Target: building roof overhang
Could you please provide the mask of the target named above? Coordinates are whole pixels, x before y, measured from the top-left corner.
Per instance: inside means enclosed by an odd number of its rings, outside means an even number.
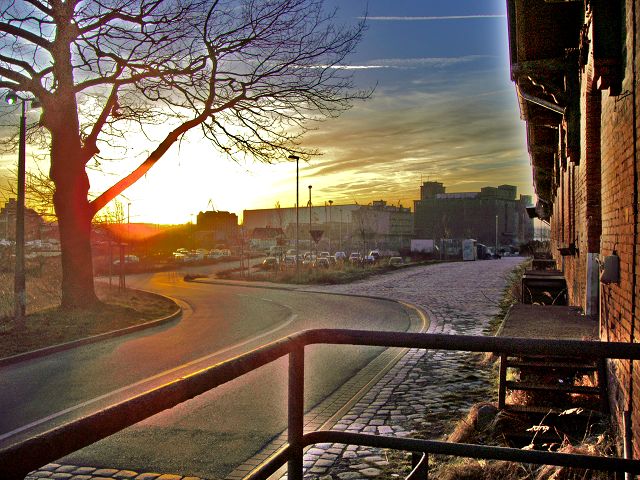
[[[580,97],[585,65],[589,62],[593,65],[593,75],[590,79],[596,89],[609,89],[610,95],[619,95],[621,87],[621,46],[620,42],[622,2],[618,0],[507,0],[511,78],[516,84],[521,117],[527,124],[527,139],[533,174],[533,182],[537,196],[548,206],[552,205],[560,169],[566,168],[569,161],[578,164],[580,160]]]
[[[536,194],[545,204],[552,204],[554,171],[557,157],[562,151],[560,128],[571,109],[571,93],[566,85],[572,69],[577,71],[578,64],[575,58],[584,17],[584,1],[548,2],[544,0],[508,0],[509,47],[511,60],[511,78],[516,84],[521,117],[527,124],[527,140],[533,173],[533,181]],[[540,209],[539,213],[545,215],[549,209]]]

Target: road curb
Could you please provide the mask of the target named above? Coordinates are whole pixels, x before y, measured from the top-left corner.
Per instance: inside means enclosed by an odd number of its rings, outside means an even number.
[[[180,317],[183,313],[183,309],[177,300],[173,298],[144,290],[140,290],[136,290],[166,298],[174,302],[178,309],[173,313],[164,317],[128,327],[67,342],[2,358],[0,358],[0,368],[24,361],[42,357],[81,346],[86,345],[152,328],[166,324]]]
[[[305,413],[305,430],[309,424],[318,423],[323,416],[321,412],[326,409],[327,404],[332,404],[350,382],[354,381],[358,384],[357,377],[369,374],[365,372],[372,368],[381,368],[369,380],[350,391],[350,398],[339,408],[335,412],[321,420],[321,424],[313,429],[319,430],[330,429],[360,400],[381,381],[384,376],[412,349],[406,348],[400,348],[397,352],[392,352],[393,347],[387,347],[379,355],[357,372],[351,380],[346,382],[309,411]],[[285,430],[253,456],[228,474],[225,480],[240,480],[255,470],[255,463],[257,458],[262,465],[267,459],[272,457],[286,443],[287,431]],[[427,333],[432,321],[426,311],[417,305],[404,301],[386,298],[380,298],[399,304],[412,319],[412,323],[423,326],[415,333]],[[286,473],[286,464],[277,470],[271,477],[277,480],[281,480]],[[305,447],[305,452],[313,448],[313,446]],[[364,296],[360,295],[341,294],[345,296]],[[328,292],[315,292],[319,293],[330,293]],[[369,298],[378,299],[370,296]]]
[[[250,282],[234,283],[223,280],[207,279],[200,279],[188,280],[184,280],[188,282],[197,283],[219,285],[253,288],[261,288],[271,290],[296,291],[296,292],[329,295],[343,296],[365,298],[392,302],[397,303],[404,303],[401,301],[386,297],[382,297],[373,295],[357,294],[337,292],[330,292],[318,290],[308,289],[304,286],[291,286],[279,285],[275,286],[259,284],[253,284]],[[416,305],[404,302],[412,308],[414,307],[420,309],[428,318],[428,314]]]

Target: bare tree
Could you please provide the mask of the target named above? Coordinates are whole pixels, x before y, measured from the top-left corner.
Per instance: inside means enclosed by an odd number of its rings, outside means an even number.
[[[360,238],[362,243],[363,256],[367,254],[367,243],[373,241],[377,231],[375,214],[372,210],[370,205],[365,206],[360,206],[356,211],[352,213],[352,217],[355,221],[356,226],[355,231]]]
[[[38,165],[36,168],[26,172],[25,179],[25,193],[27,206],[35,211],[42,217],[49,221],[55,220],[56,217],[53,205],[53,195],[55,192],[55,187],[48,175],[41,170]],[[18,174],[16,169],[9,172],[5,188],[4,189],[7,194],[14,197],[18,196],[17,189],[17,182]]]
[[[62,307],[90,307],[95,301],[89,239],[91,220],[99,210],[139,179],[177,142],[191,130],[198,129],[217,149],[238,161],[242,155],[268,163],[295,154],[305,158],[314,153],[300,147],[300,137],[310,126],[309,121],[330,118],[347,109],[353,100],[365,98],[371,93],[354,90],[349,71],[340,68],[346,56],[353,51],[364,30],[363,22],[351,27],[337,25],[335,11],[326,11],[322,0],[9,0],[0,6],[0,86],[39,99],[42,109],[40,123],[48,137],[51,167],[49,175],[55,186],[54,204],[59,223],[63,266]],[[132,136],[147,140],[139,166],[94,198],[89,197],[88,167],[111,157],[131,157]]]

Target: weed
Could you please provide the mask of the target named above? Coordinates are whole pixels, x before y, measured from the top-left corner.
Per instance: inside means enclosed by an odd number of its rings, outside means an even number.
[[[529,465],[500,461],[488,461],[468,459],[444,459],[450,457],[440,457],[430,475],[436,478],[448,480],[482,480],[497,479],[522,480],[603,480],[611,477],[605,472],[565,467]],[[498,413],[488,427],[478,431],[478,412],[488,404],[482,403],[473,406],[465,419],[459,422],[449,439],[451,441],[488,445],[509,446],[505,439],[505,433],[516,431],[529,430],[534,436],[547,433],[551,428],[547,425],[544,417],[535,424],[530,423],[530,419],[526,416],[502,411]],[[547,445],[547,449],[559,452],[603,456],[613,455],[614,447],[608,425],[597,425],[591,421],[578,441],[572,443],[570,439],[575,438],[574,434],[557,431],[558,427],[553,427],[561,438],[561,442]],[[561,413],[570,418],[583,413],[577,409],[571,409]],[[524,449],[532,449],[534,445],[527,445]]]

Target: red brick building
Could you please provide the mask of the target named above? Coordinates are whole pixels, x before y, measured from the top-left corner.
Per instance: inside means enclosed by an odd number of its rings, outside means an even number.
[[[553,254],[567,281],[570,303],[599,318],[601,340],[636,343],[640,337],[638,313],[640,251],[638,207],[639,183],[638,136],[638,112],[639,106],[637,68],[640,63],[638,23],[640,6],[637,0],[588,0],[553,2],[542,0],[508,0],[511,70],[518,94],[522,119],[526,122],[528,143],[538,201],[536,215],[550,223]],[[610,397],[612,414],[628,449],[636,459],[640,457],[640,362],[616,361],[609,364]],[[600,267],[606,256],[619,256],[619,278],[610,283],[600,282]]]
[[[0,210],[0,238],[11,240],[15,240],[16,230],[16,221],[17,203],[15,198],[10,198]],[[45,228],[45,222],[39,214],[30,208],[25,208],[25,221],[24,225],[25,231],[25,240],[28,241],[42,239],[43,237],[42,233]]]

